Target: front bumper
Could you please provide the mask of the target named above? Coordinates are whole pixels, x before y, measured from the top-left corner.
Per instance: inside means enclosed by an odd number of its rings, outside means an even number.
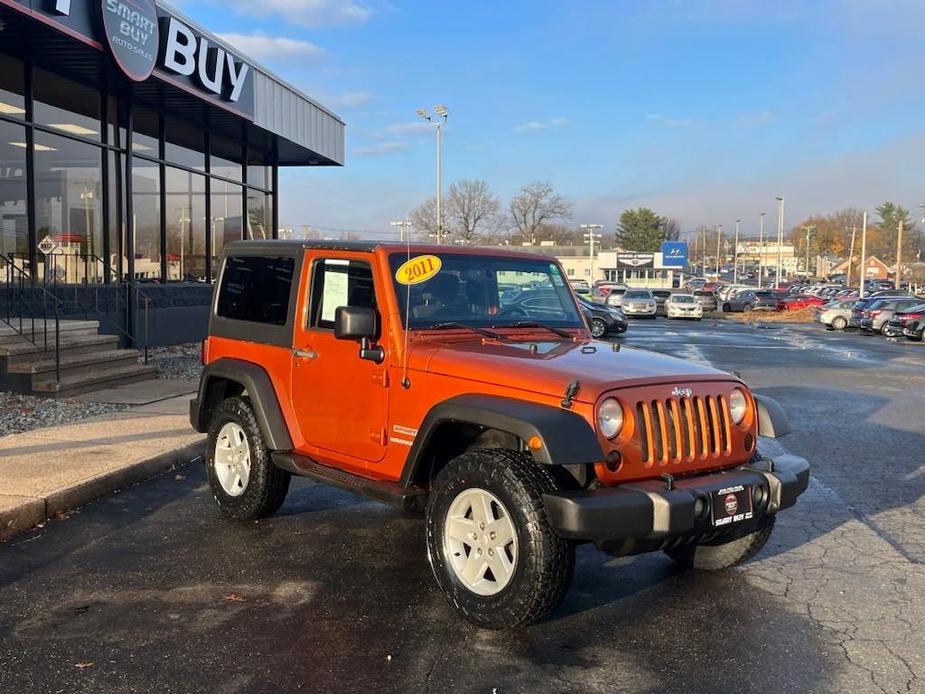
[[[657,314],[657,307],[639,308],[629,306],[625,304],[621,307],[623,312],[627,316],[653,316]]]
[[[674,481],[670,490],[663,480],[653,480],[591,490],[557,492],[544,495],[544,501],[552,526],[560,536],[568,539],[593,541],[624,540],[660,541],[716,531],[711,521],[713,492],[741,485],[754,490],[761,488],[765,499],[760,505],[753,500],[753,521],[792,506],[808,486],[810,469],[807,460],[794,455],[784,454],[722,472],[696,476]]]

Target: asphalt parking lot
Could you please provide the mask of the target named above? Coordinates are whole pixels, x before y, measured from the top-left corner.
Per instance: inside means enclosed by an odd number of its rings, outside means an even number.
[[[583,546],[571,591],[552,619],[520,632],[482,632],[457,619],[434,585],[426,560],[421,520],[320,485],[298,481],[279,515],[260,523],[236,524],[220,520],[199,465],[193,464],[101,500],[0,547],[0,692],[166,692],[395,691],[562,692],[925,691],[925,347],[809,326],[756,327],[727,320],[680,323],[661,320],[632,321],[623,345],[655,350],[739,372],[754,388],[783,402],[797,430],[782,443],[813,463],[813,482],[794,510],[782,515],[768,548],[746,566],[719,574],[687,573],[659,554],[614,559]]]

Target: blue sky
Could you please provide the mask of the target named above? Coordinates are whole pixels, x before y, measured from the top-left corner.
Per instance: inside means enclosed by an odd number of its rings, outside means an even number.
[[[445,102],[452,112],[444,133],[444,183],[463,178],[484,178],[504,202],[521,185],[536,180],[550,180],[574,205],[573,223],[596,222],[611,230],[621,210],[642,204],[678,218],[686,230],[703,223],[731,226],[741,216],[746,229],[756,226],[759,212],[774,213],[774,195],[786,195],[789,224],[808,214],[852,206],[870,209],[887,198],[913,208],[925,201],[922,166],[925,161],[925,51],[925,3],[916,0],[632,1],[381,2],[376,0],[186,0],[180,9],[339,114],[347,123],[347,162],[345,168],[288,169],[281,174],[281,223],[380,232],[434,192],[433,131],[416,119],[415,108]]]

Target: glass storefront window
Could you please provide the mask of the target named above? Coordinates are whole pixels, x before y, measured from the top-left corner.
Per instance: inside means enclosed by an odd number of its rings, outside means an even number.
[[[36,123],[48,126],[63,133],[100,141],[101,134],[100,93],[94,89],[38,68],[33,68],[34,118]]]
[[[160,182],[160,165],[138,157],[132,159],[133,189],[133,217],[130,225],[134,249],[134,271],[136,279],[149,280],[161,280]]]
[[[0,114],[20,118],[25,118],[24,87],[24,75],[23,64],[18,60],[5,56],[0,56]]]
[[[215,137],[211,141],[210,173],[237,181],[242,181],[242,169],[243,147],[230,141]]]
[[[124,276],[127,269],[127,259],[125,255],[125,221],[124,170],[124,159],[121,154],[110,151],[108,155],[109,213],[109,247],[108,264],[112,272],[111,280],[116,280]]]
[[[36,226],[36,242],[49,235],[59,244],[50,267],[57,272],[57,281],[75,282],[102,281],[104,256],[102,214],[101,159],[102,153],[100,148],[80,141],[36,131],[34,151]]]
[[[260,240],[273,238],[272,229],[272,196],[257,190],[247,189],[247,239],[260,239]]]
[[[206,241],[205,226],[205,177],[197,174],[167,166],[166,179],[165,204],[167,221],[167,281],[191,281],[202,282],[206,281],[205,248]]]
[[[0,154],[3,164],[0,168],[0,255],[16,254],[18,267],[24,268],[29,251],[28,219],[27,215],[26,156],[25,128],[5,121],[0,121]],[[6,281],[5,275],[0,281]]]
[[[213,180],[211,184],[211,217],[210,222],[212,233],[211,251],[213,274],[219,268],[219,258],[225,243],[243,239],[243,218],[242,201],[243,191],[242,186],[229,183],[219,180]]]
[[[249,149],[247,160],[247,184],[262,188],[269,188],[271,184],[271,169],[269,165],[265,163],[263,154],[253,149]]]
[[[159,144],[159,117],[157,113],[140,107],[135,107],[132,112],[133,124],[133,136],[132,149],[135,154],[156,158],[160,157]]]
[[[168,117],[165,124],[165,158],[168,162],[182,165],[202,171],[205,171],[205,144],[204,131]]]

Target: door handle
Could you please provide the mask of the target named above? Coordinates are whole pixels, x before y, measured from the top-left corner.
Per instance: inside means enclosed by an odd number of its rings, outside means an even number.
[[[293,349],[292,352],[293,356],[298,359],[314,359],[317,357],[317,353],[311,350],[305,350]]]

